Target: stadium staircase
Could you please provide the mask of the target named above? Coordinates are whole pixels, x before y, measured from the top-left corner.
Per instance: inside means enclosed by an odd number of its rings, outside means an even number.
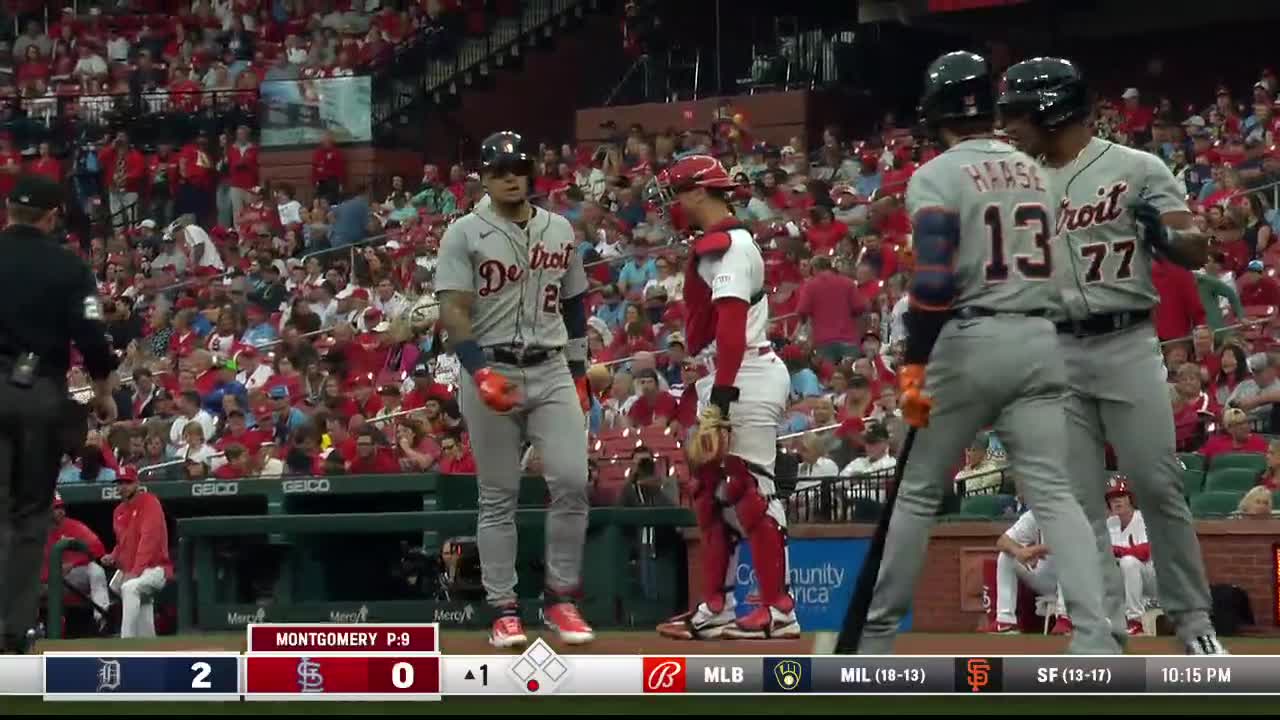
[[[434,53],[425,57],[406,57],[379,77],[375,79],[373,120],[375,128],[383,129],[408,123],[422,102],[427,108],[456,105],[460,96],[469,89],[488,87],[491,79],[499,70],[520,68],[526,54],[581,26],[589,14],[612,13],[612,2],[604,0],[513,0],[506,3],[498,3],[498,11],[487,21],[484,31],[477,33],[473,20],[469,19],[466,33],[449,53]],[[548,82],[563,82],[565,78],[543,78]]]

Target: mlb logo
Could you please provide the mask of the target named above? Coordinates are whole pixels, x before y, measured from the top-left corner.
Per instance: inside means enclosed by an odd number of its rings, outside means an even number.
[[[644,687],[644,693],[682,693],[686,691],[687,675],[686,659],[682,657],[643,657]]]
[[[962,102],[964,107],[964,114],[970,116],[977,115],[978,111],[977,106],[977,100],[975,95],[967,95],[962,98]]]

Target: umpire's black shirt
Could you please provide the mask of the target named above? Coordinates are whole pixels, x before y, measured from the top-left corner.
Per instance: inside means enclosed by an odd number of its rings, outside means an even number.
[[[105,379],[116,365],[109,341],[93,275],[83,260],[55,242],[37,227],[13,224],[0,231],[0,355],[15,356],[30,352],[39,356],[38,375],[62,380],[70,366],[70,345],[73,341],[83,357],[86,371],[95,380]]]

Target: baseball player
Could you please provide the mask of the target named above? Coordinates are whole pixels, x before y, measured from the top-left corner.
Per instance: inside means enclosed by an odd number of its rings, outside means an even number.
[[[784,362],[774,353],[768,337],[769,313],[764,281],[764,261],[752,235],[732,214],[731,196],[736,183],[717,159],[706,155],[688,155],[662,172],[656,182],[663,199],[676,201],[691,223],[703,232],[693,240],[685,275],[684,298],[690,314],[686,324],[688,349],[710,372],[696,383],[700,420],[685,449],[696,481],[694,508],[700,532],[701,601],[695,608],[658,626],[663,636],[685,639],[797,638],[801,631],[787,583],[786,518],[783,502],[775,496],[774,469],[777,450],[777,428],[787,407],[791,379]],[[732,591],[738,539],[744,538],[750,547],[760,601],[756,609],[737,619]]]
[[[923,563],[930,530],[955,463],[979,429],[993,425],[1022,481],[1023,493],[1053,553],[1068,612],[1076,628],[1069,648],[1072,653],[1113,654],[1121,650],[1102,614],[1102,588],[1096,547],[1078,540],[1089,532],[1088,522],[1066,479],[1065,419],[1061,410],[1067,382],[1053,323],[1045,316],[1058,300],[1050,279],[1054,206],[1040,168],[1031,158],[992,136],[995,98],[986,59],[968,52],[952,52],[937,59],[928,68],[922,105],[927,121],[948,149],[915,172],[907,189],[907,206],[913,220],[916,267],[911,283],[905,355],[899,377],[902,418],[918,431],[904,470],[885,543],[885,552],[858,652],[869,654],[890,653],[898,624],[910,606]]]
[[[1018,586],[1019,580],[1032,588],[1039,596],[1058,595],[1057,615],[1061,616],[1062,612],[1057,569],[1033,512],[1028,510],[1003,534],[997,539],[996,548],[1000,551],[997,560],[996,617],[992,632],[998,634],[1016,634],[1020,632],[1017,615],[1019,592]]]
[[[168,554],[168,533],[164,512],[159,500],[152,493],[140,492],[136,472],[126,467],[117,478],[121,500],[113,512],[113,529],[117,543],[111,554],[103,556],[100,561],[104,566],[117,568],[109,586],[117,589],[121,597],[121,637],[155,637],[153,599],[173,577],[173,567]]]
[[[1156,596],[1155,571],[1151,559],[1151,549],[1142,512],[1134,508],[1132,495],[1126,477],[1116,474],[1111,479],[1106,492],[1106,500],[1110,514],[1106,521],[1113,554],[1117,560],[1123,582],[1126,628],[1129,635],[1143,635],[1142,617],[1145,611],[1146,598]]]
[[[481,147],[482,178],[489,200],[450,226],[442,239],[435,281],[441,317],[452,350],[461,365],[459,399],[476,460],[479,489],[478,544],[485,592],[496,613],[489,642],[499,648],[519,647],[527,642],[517,603],[515,563],[517,544],[515,517],[520,479],[520,453],[527,439],[542,455],[551,498],[546,527],[547,604],[544,621],[568,644],[584,644],[594,639],[592,628],[581,618],[573,599],[579,591],[588,510],[585,365],[587,350],[584,296],[588,284],[569,221],[528,203],[532,163],[518,134],[503,131],[486,138]]]
[[[100,630],[104,628],[108,619],[98,609],[106,609],[110,603],[107,578],[103,567],[92,560],[105,554],[105,548],[100,538],[86,524],[66,516],[65,502],[56,491],[53,502],[53,522],[47,537],[42,583],[47,584],[50,580],[49,560],[54,545],[62,539],[77,539],[88,547],[88,552],[68,551],[63,554],[59,572],[66,584],[89,596],[95,606],[94,615]]]
[[[1175,431],[1151,313],[1159,298],[1152,281],[1152,255],[1159,254],[1186,268],[1202,267],[1207,254],[1205,237],[1194,229],[1181,187],[1166,166],[1153,155],[1094,137],[1087,123],[1090,104],[1083,76],[1071,62],[1058,58],[1036,58],[1012,65],[1002,78],[999,102],[1007,134],[1026,152],[1043,158],[1044,175],[1058,211],[1052,261],[1053,281],[1062,294],[1066,318],[1058,323],[1060,350],[1069,369],[1070,401],[1067,406],[1070,475],[1091,522],[1104,569],[1107,615],[1119,640],[1125,639],[1121,580],[1106,525],[1104,442],[1114,447],[1120,470],[1130,481],[1149,524],[1162,602],[1189,654],[1224,654],[1209,617],[1211,600],[1199,545],[1182,490],[1179,464],[1175,455]]]

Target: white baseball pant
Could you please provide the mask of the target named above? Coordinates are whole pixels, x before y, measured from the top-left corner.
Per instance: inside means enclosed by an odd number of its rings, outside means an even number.
[[[1145,598],[1157,596],[1155,568],[1151,562],[1144,562],[1133,556],[1123,556],[1118,561],[1123,581],[1125,601],[1125,612],[1126,620],[1132,620],[1141,619],[1145,611]]]
[[[107,576],[102,566],[92,562],[87,564],[74,567],[68,570],[64,575],[65,583],[79,591],[88,595],[97,607],[105,609],[109,607],[110,601]],[[101,619],[101,613],[95,609],[94,614],[95,619]]]
[[[1054,594],[1058,595],[1055,614],[1065,614],[1063,601],[1058,586],[1057,572],[1051,557],[1041,558],[1033,568],[1028,568],[1008,553],[1001,552],[998,556],[997,565],[997,606],[996,621],[1000,623],[1017,624],[1018,620],[1017,613],[1019,592],[1018,581],[1020,580],[1030,587],[1040,596]]]
[[[156,636],[154,622],[154,608],[153,599],[165,586],[167,581],[164,570],[161,566],[144,569],[138,576],[124,581],[120,587],[122,601],[121,638]]]

